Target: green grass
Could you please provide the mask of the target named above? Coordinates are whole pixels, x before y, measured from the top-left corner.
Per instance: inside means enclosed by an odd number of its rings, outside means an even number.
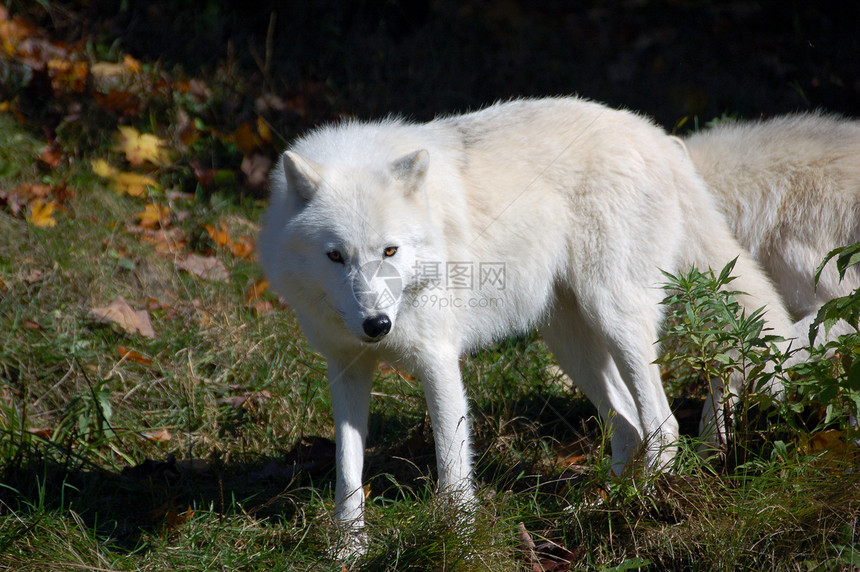
[[[109,191],[80,161],[50,173],[37,168],[34,158],[43,142],[10,119],[0,116],[0,189],[10,189],[22,182],[66,180],[75,191],[53,228],[39,228],[0,209],[0,570],[341,570],[329,557],[338,535],[333,520],[332,421],[323,360],[309,349],[289,308],[259,315],[247,308],[245,292],[260,274],[254,263],[220,251],[231,282],[210,282],[178,271],[171,256],[160,255],[125,229],[145,202]],[[860,470],[855,449],[813,454],[799,431],[784,432],[785,453],[751,438],[744,465],[704,466],[685,443],[678,472],[666,475],[609,477],[606,440],[591,404],[552,372],[551,358],[537,336],[508,341],[464,359],[464,374],[473,408],[481,505],[467,534],[448,509],[434,499],[432,436],[419,382],[382,369],[374,387],[367,462],[369,553],[353,570],[529,570],[531,565],[516,534],[522,522],[538,544],[545,538],[567,548],[573,569],[778,570],[846,570],[860,565]],[[214,197],[175,201],[171,209],[189,213],[179,225],[198,243],[205,240],[202,224],[223,220],[256,221],[263,205],[258,201]],[[137,309],[149,308],[157,337],[150,340],[92,320],[88,311],[122,295]],[[117,345],[139,352],[145,362],[122,357]],[[159,442],[145,437],[165,429],[171,438]],[[228,398],[255,394],[238,408]],[[557,460],[571,455],[577,460],[571,468]]]

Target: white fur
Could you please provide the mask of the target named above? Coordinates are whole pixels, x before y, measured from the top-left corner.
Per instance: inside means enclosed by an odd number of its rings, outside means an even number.
[[[794,334],[800,341],[807,340],[809,326],[822,303],[847,294],[860,287],[860,269],[856,266],[850,268],[841,282],[834,261],[825,267],[816,290],[813,280],[814,272],[830,250],[860,241],[860,122],[819,114],[801,114],[754,122],[721,122],[715,127],[688,137],[685,141],[692,159],[713,192],[736,238],[755,257],[771,278],[796,322]],[[841,333],[851,326],[844,323],[833,333]]]
[[[674,272],[694,266],[719,268],[737,256],[738,289],[751,293],[741,301],[750,309],[767,305],[769,322],[780,333],[791,327],[777,294],[752,258],[736,242],[681,145],[643,117],[580,99],[560,98],[500,103],[480,111],[418,125],[396,120],[367,123],[352,122],[321,128],[298,140],[274,169],[271,201],[259,242],[262,265],[274,288],[294,307],[307,338],[328,360],[337,439],[337,515],[354,532],[352,550],[361,551],[363,518],[362,464],[371,380],[376,362],[384,360],[416,374],[423,383],[435,437],[440,489],[462,505],[474,499],[468,405],[457,361],[465,351],[537,327],[567,374],[581,387],[611,426],[613,466],[618,473],[639,452],[648,467],[664,467],[673,459],[678,433],[654,362],[662,311],[661,269]],[[380,316],[380,309],[368,309],[382,283],[354,296],[362,265],[384,261],[395,266],[405,282],[400,300],[385,309],[392,331],[373,342],[365,332],[366,320]],[[416,265],[448,262],[472,265],[503,263],[506,284],[439,290]],[[333,250],[341,254],[342,262],[328,259]],[[383,251],[397,246],[396,254],[386,258]],[[434,292],[446,303],[429,303]]]

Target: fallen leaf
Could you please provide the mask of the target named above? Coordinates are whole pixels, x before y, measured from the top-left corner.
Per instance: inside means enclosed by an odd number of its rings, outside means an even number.
[[[230,249],[234,256],[241,258],[251,258],[255,251],[255,246],[253,238],[246,236],[240,236],[238,239],[232,242]]]
[[[131,233],[136,235],[141,242],[145,242],[153,245],[157,253],[166,253],[175,254],[183,251],[187,245],[187,238],[184,232],[179,228],[160,228],[152,229],[137,225],[129,225],[126,226],[126,230]]]
[[[110,188],[121,194],[128,194],[132,196],[143,196],[146,192],[147,188],[159,189],[159,184],[150,176],[140,174],[120,171],[103,159],[92,161],[91,167],[94,174],[103,178],[108,179]]]
[[[247,289],[245,296],[246,304],[248,304],[260,298],[269,288],[269,283],[266,279],[261,277]]]
[[[39,151],[39,160],[47,166],[55,170],[61,163],[63,156],[63,151],[58,146],[51,144],[42,147]]]
[[[23,271],[19,273],[21,280],[30,285],[37,283],[45,278],[44,271],[37,269],[32,269],[25,273]]]
[[[139,334],[144,337],[155,338],[155,334],[150,321],[148,312],[144,310],[137,311],[132,308],[124,298],[120,296],[113,300],[108,306],[91,309],[90,314],[98,323],[114,323],[130,334]]]
[[[127,70],[125,66],[119,63],[105,62],[97,62],[90,67],[90,73],[98,79],[121,76]]]
[[[143,437],[150,441],[155,442],[164,442],[169,441],[173,438],[167,429],[161,429],[142,433]]]
[[[141,71],[142,67],[141,62],[129,54],[125,54],[123,57],[123,64],[127,69],[133,73],[137,73]]]
[[[240,169],[245,176],[246,183],[250,188],[259,189],[265,187],[268,182],[268,176],[271,170],[272,162],[267,156],[257,153],[255,153],[243,158]]]
[[[256,121],[257,131],[261,140],[268,144],[272,144],[272,134],[271,129],[268,122],[263,118],[258,116]]]
[[[218,228],[207,224],[203,225],[208,235],[217,247],[224,247],[231,243],[232,241],[226,227],[221,223]]]
[[[163,140],[154,135],[138,132],[135,128],[127,126],[120,126],[116,143],[114,149],[123,153],[130,164],[138,166],[148,163],[155,165],[162,165],[169,162],[166,148]]]
[[[21,323],[24,328],[34,330],[44,330],[44,327],[37,323],[26,319],[22,319]]]
[[[127,117],[131,117],[139,115],[143,106],[140,98],[135,94],[126,90],[108,90],[104,93],[97,91],[93,92],[94,99],[102,107],[114,113]]]
[[[247,155],[259,147],[258,141],[251,123],[245,122],[238,127],[230,137],[230,138],[236,145],[244,155]]]
[[[260,390],[262,391],[247,392],[238,396],[230,396],[217,399],[218,404],[224,404],[232,406],[235,409],[239,409],[244,407],[246,403],[256,401],[263,401],[272,397],[271,393],[266,390]]]
[[[14,216],[19,216],[25,209],[27,205],[26,198],[22,196],[15,191],[7,191],[0,189],[0,207],[5,207]]]
[[[38,198],[31,203],[29,212],[26,218],[32,224],[37,227],[48,228],[56,226],[57,222],[52,216],[57,205],[52,201],[46,202],[42,199]]]
[[[65,59],[57,58],[52,58],[47,63],[48,74],[51,80],[51,86],[54,91],[60,93],[82,93],[86,91],[87,87],[87,80],[89,73],[86,62],[73,62]]]
[[[215,169],[204,167],[198,160],[191,160],[190,165],[195,176],[202,187],[206,188],[212,185],[215,179]]]
[[[106,160],[102,159],[97,159],[92,162],[91,166],[93,173],[100,177],[105,178],[110,178],[118,171],[114,167],[110,166]]]
[[[15,193],[27,199],[32,198],[40,198],[45,199],[51,196],[51,188],[47,185],[39,183],[25,183],[20,185],[15,189]]]
[[[274,305],[271,301],[267,300],[256,300],[248,304],[249,309],[251,310],[253,314],[257,316],[261,316],[269,313],[274,310]]]
[[[186,258],[175,261],[176,267],[180,269],[208,280],[217,281],[229,282],[229,274],[222,261],[214,257],[206,257],[191,253]]]
[[[146,365],[152,364],[152,360],[142,355],[141,354],[122,345],[117,345],[116,350],[123,359],[134,361]]]
[[[170,214],[170,209],[166,206],[160,205],[156,203],[150,203],[145,206],[145,209],[136,215],[139,221],[140,226],[146,228],[163,228],[169,226]]]
[[[392,365],[387,362],[380,362],[378,365],[379,372],[383,374],[392,374],[397,375],[406,381],[413,382],[417,380],[417,378],[413,376],[404,373],[399,370]]]
[[[124,193],[137,197],[145,195],[148,188],[158,189],[160,185],[151,177],[141,174],[126,172],[118,172],[112,179],[112,186],[117,192]]]
[[[28,428],[27,432],[34,435],[46,440],[50,440],[53,435],[53,431],[51,429],[43,428]]]

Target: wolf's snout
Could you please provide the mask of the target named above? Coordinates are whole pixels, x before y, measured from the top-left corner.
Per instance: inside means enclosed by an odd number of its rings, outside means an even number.
[[[391,321],[387,315],[383,314],[367,318],[363,323],[363,329],[366,335],[375,340],[384,336],[391,330]]]

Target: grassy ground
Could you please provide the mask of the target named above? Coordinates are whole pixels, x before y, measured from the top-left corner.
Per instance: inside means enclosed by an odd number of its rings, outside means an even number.
[[[289,106],[278,133],[331,115],[301,101],[257,103],[258,120],[246,121],[256,95],[225,66],[205,85],[123,57],[98,46],[94,57],[123,66],[95,71],[83,93],[72,53],[38,83],[21,71],[24,85],[0,113],[0,570],[342,570],[329,556],[338,536],[331,518],[333,490],[333,430],[324,362],[308,348],[291,312],[268,293],[255,294],[260,276],[252,254],[241,247],[253,238],[262,205],[251,167],[280,145],[265,123],[279,106]],[[692,451],[699,392],[667,367],[666,381],[686,433],[675,473],[610,477],[605,436],[593,407],[554,370],[551,358],[539,339],[527,336],[466,357],[463,365],[476,435],[481,505],[467,534],[433,497],[433,441],[418,381],[381,366],[374,386],[367,463],[369,554],[353,570],[662,570],[847,570],[860,567],[860,461],[840,420],[821,413],[828,401],[776,418],[774,427],[750,426],[726,462],[704,466]],[[161,135],[173,158],[137,160],[116,142],[118,124]],[[152,334],[99,321],[93,312],[120,298],[150,319]],[[136,196],[118,190],[117,171],[150,178],[155,185]],[[220,267],[204,277],[182,268],[193,253]],[[45,145],[60,143],[61,159],[54,161]],[[93,163],[104,158],[114,174]],[[236,194],[237,180],[249,191]],[[161,214],[147,219],[147,207]]]
[[[332,520],[332,428],[323,361],[309,350],[289,310],[273,311],[247,303],[247,292],[259,276],[254,262],[209,244],[229,272],[229,282],[203,279],[176,268],[177,253],[162,253],[127,228],[146,201],[114,193],[85,166],[66,166],[46,177],[33,160],[44,143],[9,117],[0,119],[5,190],[31,180],[64,179],[75,192],[56,215],[57,226],[42,229],[23,218],[0,211],[0,470],[0,568],[20,570],[335,569],[327,548],[336,540]],[[753,452],[746,465],[711,472],[687,452],[677,474],[610,479],[601,430],[587,401],[552,374],[550,357],[538,339],[513,340],[467,358],[464,366],[481,456],[477,462],[483,502],[472,535],[464,535],[432,498],[432,439],[418,382],[381,368],[373,397],[368,463],[370,554],[357,568],[385,570],[530,569],[531,562],[518,535],[520,522],[546,552],[584,569],[736,569],[837,570],[858,566],[860,493],[857,465],[803,454],[799,447],[788,457]],[[214,197],[201,201],[188,196],[168,202],[174,211],[188,213],[176,225],[205,243],[204,225],[221,220],[234,235],[252,230],[261,202]],[[156,337],[150,339],[95,320],[90,312],[119,296],[149,313]]]

